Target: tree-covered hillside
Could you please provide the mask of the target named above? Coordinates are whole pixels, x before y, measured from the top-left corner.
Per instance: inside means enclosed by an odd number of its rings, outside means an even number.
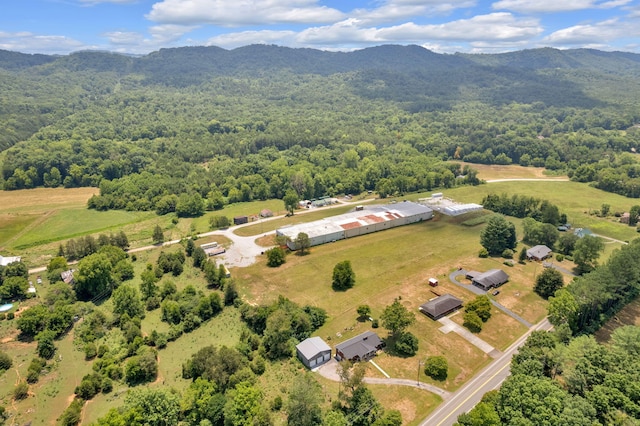
[[[289,189],[306,198],[376,189],[383,195],[466,183],[454,176],[467,173],[467,183],[478,183],[474,175],[442,163],[451,159],[478,163],[535,165],[562,171],[604,189],[638,197],[640,169],[633,153],[639,144],[640,55],[617,52],[541,49],[497,55],[440,55],[416,46],[383,46],[346,53],[256,45],[230,50],[213,47],[167,48],[139,58],[103,52],[81,52],[59,57],[0,52],[0,149],[4,150],[1,173],[4,190],[42,186],[101,186],[101,195],[92,200],[91,207],[148,210],[176,202],[165,197],[184,194],[205,199],[211,204],[282,196]]]

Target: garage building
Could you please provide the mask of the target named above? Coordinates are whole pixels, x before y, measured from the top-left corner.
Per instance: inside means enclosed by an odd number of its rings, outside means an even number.
[[[297,357],[303,362],[303,364],[309,368],[314,368],[323,364],[331,359],[331,349],[323,339],[319,337],[311,337],[306,339],[297,345],[296,346]]]
[[[292,250],[296,250],[295,240],[299,233],[305,233],[309,236],[310,246],[314,246],[326,243],[379,231],[431,219],[433,215],[433,209],[416,203],[406,201],[391,205],[381,205],[363,206],[363,209],[323,219],[317,221],[284,227],[276,230],[276,235],[288,237],[287,246]]]

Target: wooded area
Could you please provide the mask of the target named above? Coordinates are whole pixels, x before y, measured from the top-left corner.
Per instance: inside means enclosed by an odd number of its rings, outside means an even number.
[[[100,194],[88,203],[95,209],[155,210],[160,214],[176,211],[187,217],[232,202],[282,197],[291,188],[303,199],[375,189],[381,196],[478,182],[474,172],[443,164],[443,160],[462,160],[474,163],[535,165],[567,173],[575,180],[594,183],[598,188],[634,197],[640,196],[640,168],[633,154],[640,139],[638,103],[640,66],[638,55],[581,50],[560,51],[543,49],[499,55],[440,55],[415,46],[384,46],[348,53],[336,53],[265,46],[250,46],[229,51],[212,47],[165,49],[137,59],[103,52],[78,52],[61,58],[0,51],[0,85],[2,93],[0,148],[5,149],[1,172],[3,188],[100,186]]]

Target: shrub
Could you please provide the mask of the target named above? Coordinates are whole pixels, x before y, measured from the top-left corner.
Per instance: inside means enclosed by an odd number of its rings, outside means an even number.
[[[12,359],[9,355],[2,351],[0,351],[0,372],[4,371],[2,370],[7,370],[11,368],[13,364]]]
[[[46,365],[46,361],[41,358],[37,357],[32,359],[27,372],[27,383],[33,383],[37,382],[42,371],[42,370]]]
[[[6,314],[4,313],[0,313],[0,320],[5,320],[6,318]]]
[[[96,357],[97,355],[97,348],[95,344],[96,343],[90,342],[84,346],[85,358],[86,360],[90,360]]]
[[[267,256],[267,266],[272,267],[278,267],[286,262],[285,252],[283,248],[279,247],[275,247],[266,251],[265,253]]]
[[[509,267],[513,267],[514,265],[513,261],[507,260],[503,262],[504,265]]]
[[[373,319],[372,324],[372,328],[378,328],[379,326],[379,320],[377,319]]]
[[[512,259],[514,254],[514,251],[510,249],[505,249],[502,253],[502,257],[506,259]]]
[[[407,356],[413,356],[417,353],[418,349],[418,338],[410,332],[405,332],[400,335],[397,339],[395,343],[394,348],[399,354]]]
[[[15,318],[15,314],[13,312],[9,312],[6,317],[8,321],[9,320],[13,320]]]
[[[84,401],[80,399],[74,399],[71,403],[63,413],[59,419],[59,424],[63,426],[75,426],[79,424],[81,419],[81,414]]]
[[[558,262],[562,262],[564,259],[565,258],[563,254],[559,253],[555,255],[555,257]]]
[[[103,344],[99,346],[97,350],[97,356],[98,358],[102,358],[109,350],[108,346]]]
[[[426,375],[436,380],[443,381],[447,378],[448,370],[448,363],[445,357],[441,356],[432,356],[427,358],[425,362],[425,366],[424,371]]]
[[[28,397],[29,387],[27,383],[23,381],[21,381],[15,388],[13,392],[13,398],[16,400],[22,400]]]
[[[489,254],[487,250],[488,249],[483,248],[479,250],[478,256],[481,258],[486,258],[490,255]]]
[[[465,312],[464,317],[463,316],[464,321],[463,325],[471,331],[471,332],[476,333],[480,332],[482,329],[482,320],[475,311]]]
[[[271,403],[271,409],[274,411],[278,411],[282,408],[283,404],[283,401],[280,395],[279,395],[275,397]]]

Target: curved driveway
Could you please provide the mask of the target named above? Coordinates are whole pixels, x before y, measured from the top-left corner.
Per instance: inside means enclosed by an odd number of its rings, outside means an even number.
[[[487,292],[473,285],[462,283],[456,279],[460,275],[466,276],[467,271],[463,269],[460,269],[450,273],[449,278],[453,283],[470,291],[476,294],[481,295],[486,295]],[[529,328],[533,326],[532,324],[491,298],[489,298],[493,306],[501,310],[505,313]]]

